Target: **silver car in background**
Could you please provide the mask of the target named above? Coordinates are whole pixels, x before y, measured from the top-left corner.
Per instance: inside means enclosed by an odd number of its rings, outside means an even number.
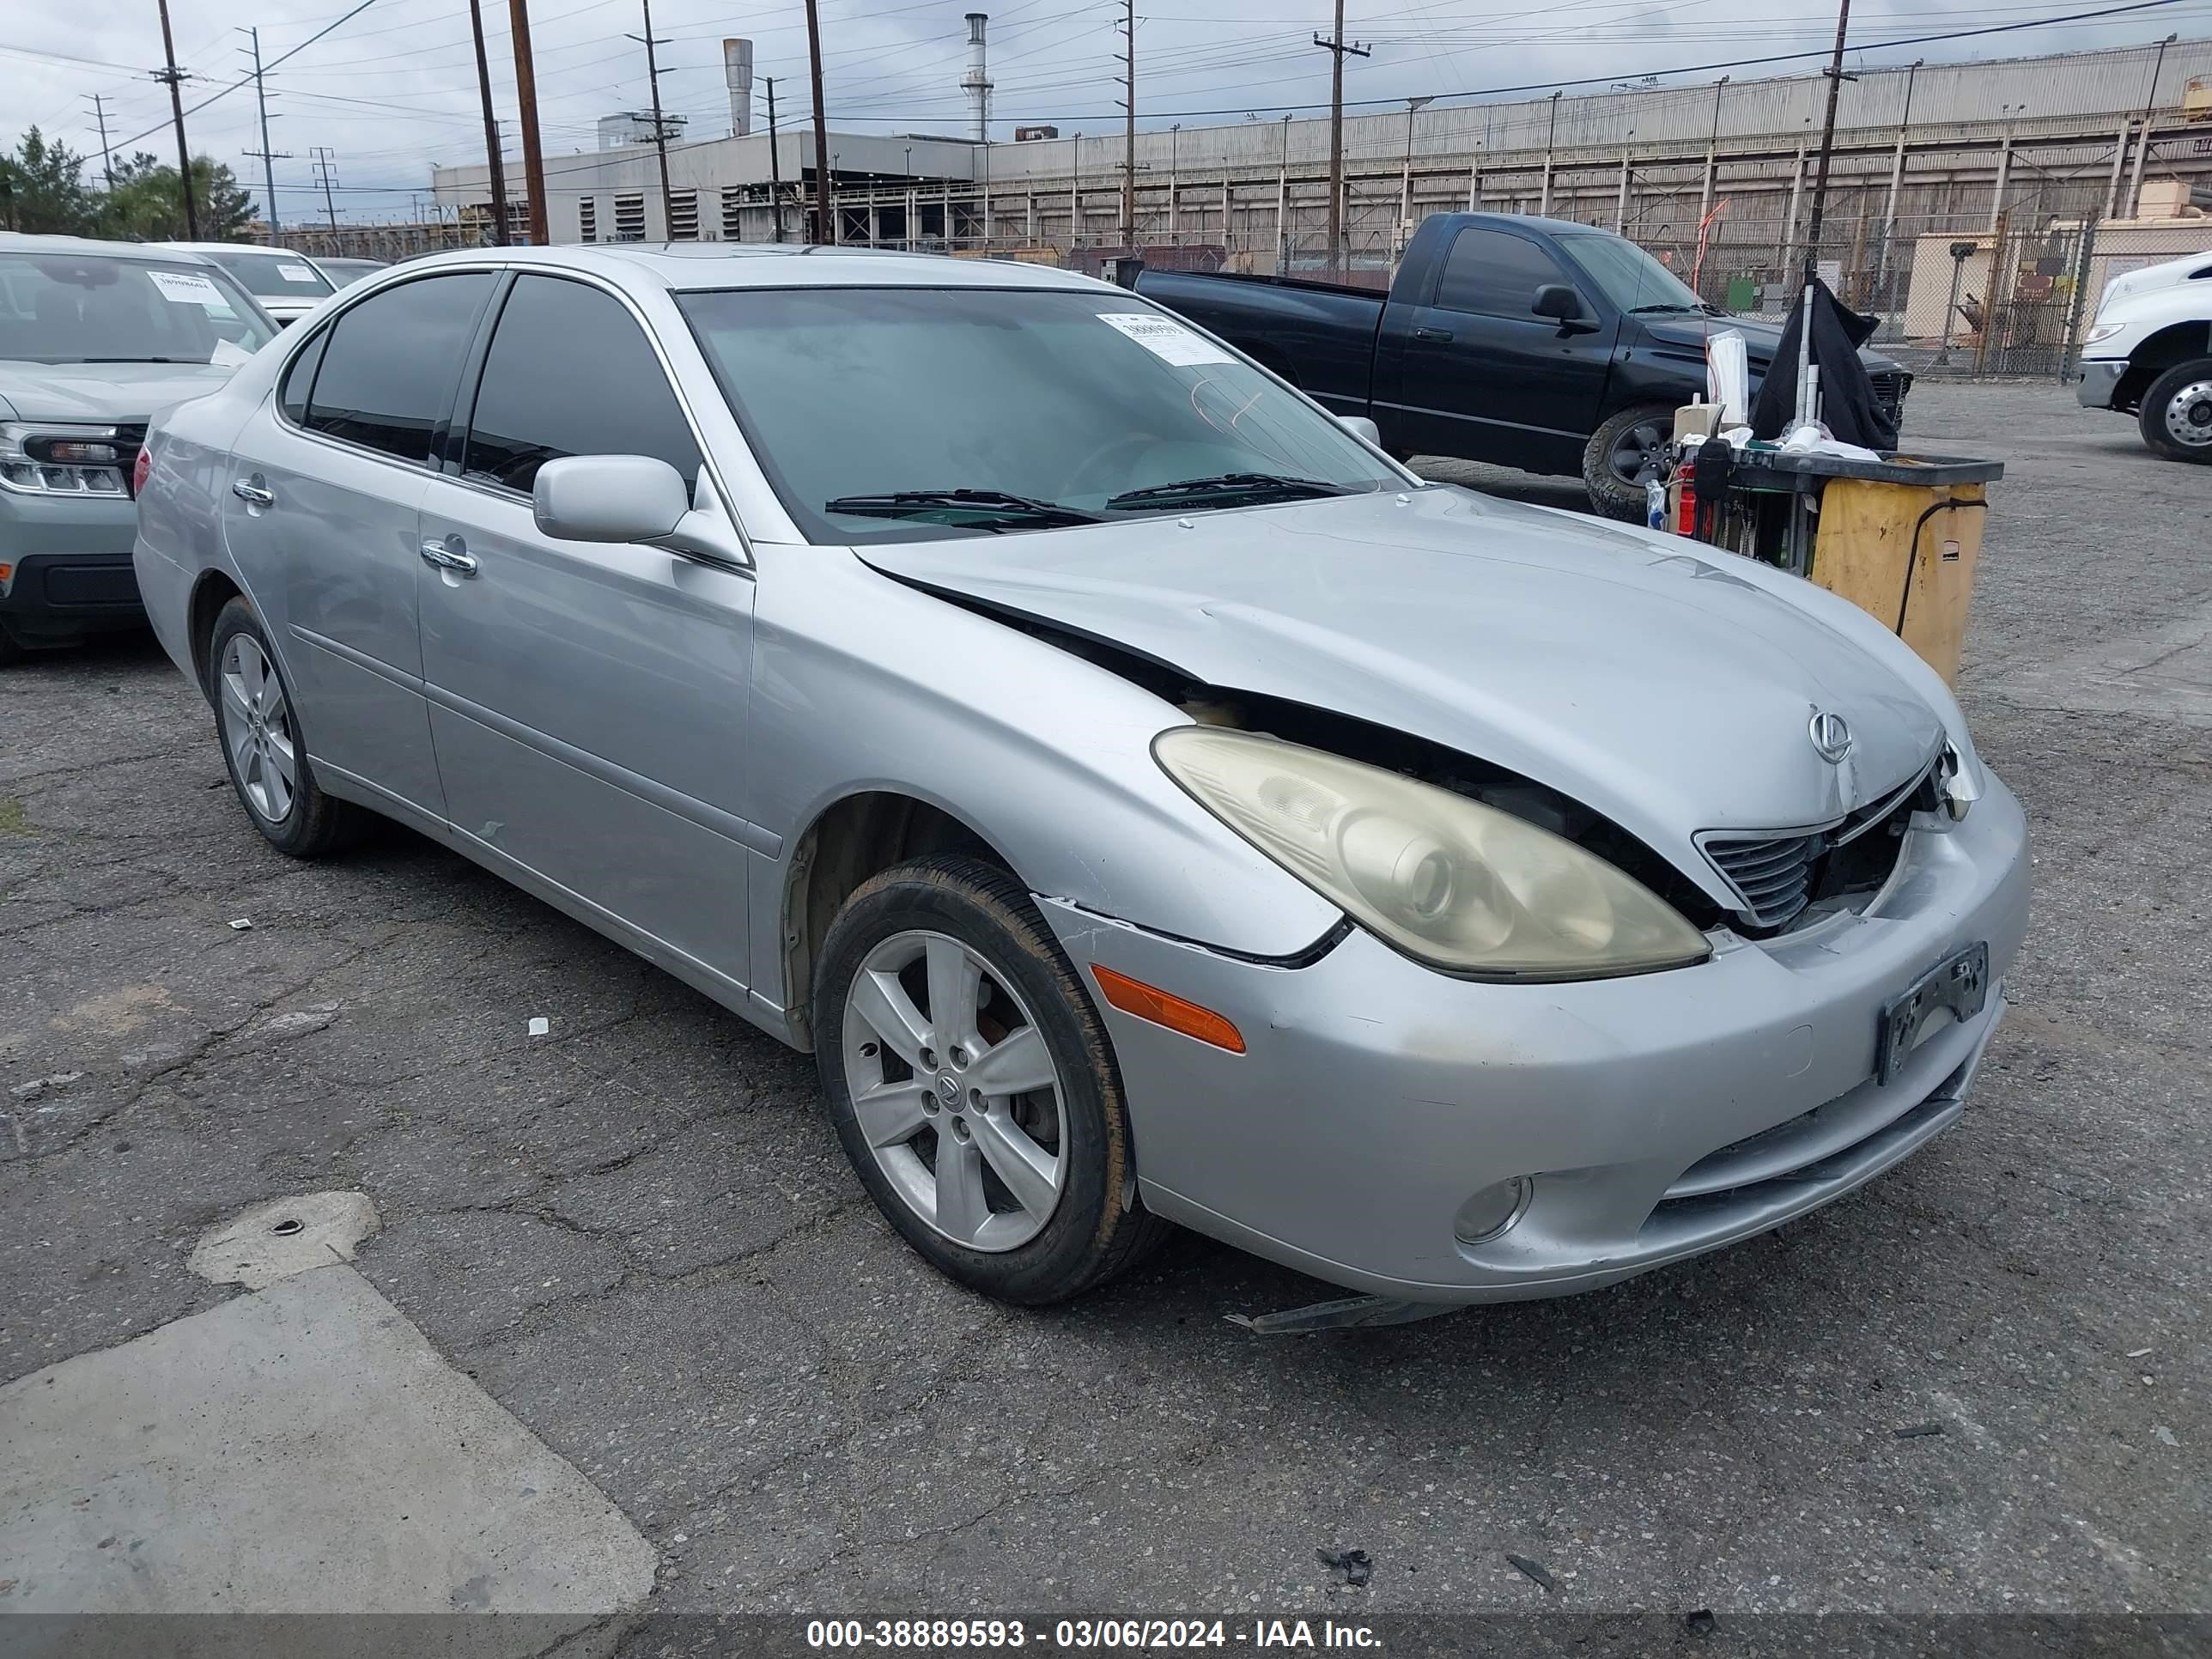
[[[161,245],[172,249],[193,253],[222,268],[255,296],[261,307],[281,327],[288,327],[318,307],[340,286],[310,258],[289,250],[246,243],[180,241]]]
[[[1036,1304],[1078,1293],[1136,1259],[1171,1220],[1393,1303],[1425,1307],[1583,1291],[1758,1233],[1850,1191],[1959,1120],[2028,910],[2024,821],[1940,679],[1871,617],[1804,582],[1684,541],[1422,483],[1266,371],[1128,292],[1048,269],[829,250],[682,246],[461,252],[410,263],[355,287],[152,435],[137,568],[166,648],[211,700],[236,791],[259,833],[296,856],[332,852],[376,812],[454,848],[817,1057],[830,1114],[860,1180],[892,1224],[939,1268],[998,1297]]]

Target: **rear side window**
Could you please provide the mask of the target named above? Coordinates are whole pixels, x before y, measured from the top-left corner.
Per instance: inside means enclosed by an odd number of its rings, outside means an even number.
[[[1435,304],[1443,308],[1513,319],[1530,319],[1536,289],[1545,285],[1571,282],[1551,255],[1537,244],[1503,231],[1472,227],[1460,230],[1448,254]]]
[[[280,394],[281,406],[286,417],[295,422],[305,422],[309,398],[319,365],[330,337],[327,329],[315,336],[295,356],[286,372]]]
[[[349,310],[328,331],[303,423],[313,429],[419,465],[428,464],[432,431],[443,414],[455,373],[496,278],[489,272],[467,272],[415,281],[378,293]]]
[[[517,279],[498,317],[477,395],[463,471],[465,477],[523,492],[531,491],[538,469],[546,461],[579,455],[640,454],[667,461],[689,483],[695,480],[702,459],[689,425],[648,339],[624,306],[601,290],[574,282],[526,274]]]

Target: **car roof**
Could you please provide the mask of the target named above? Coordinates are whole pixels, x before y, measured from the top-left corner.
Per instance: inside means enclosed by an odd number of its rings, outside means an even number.
[[[432,268],[442,264],[499,264],[592,271],[619,281],[643,276],[658,286],[681,292],[748,287],[818,287],[1018,288],[1098,291],[1112,285],[1054,267],[1000,260],[792,244],[744,244],[704,241],[662,244],[588,244],[445,251],[409,260],[409,270]]]
[[[293,257],[290,250],[273,247],[260,244],[214,241],[189,241],[177,240],[153,245],[166,248],[203,253],[252,253]]]
[[[173,244],[151,244],[64,235],[0,232],[0,252],[68,253],[170,263],[211,263],[200,258],[190,246]]]

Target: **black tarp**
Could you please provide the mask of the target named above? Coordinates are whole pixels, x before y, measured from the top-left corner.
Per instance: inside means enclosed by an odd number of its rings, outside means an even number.
[[[1881,319],[1859,315],[1842,305],[1822,281],[1812,283],[1813,319],[1811,361],[1820,368],[1820,419],[1837,440],[1882,452],[1896,448],[1898,429],[1878,401],[1858,349],[1873,334]],[[1753,402],[1751,425],[1755,438],[1772,440],[1782,436],[1794,422],[1797,400],[1798,358],[1807,295],[1802,291],[1786,322],[1772,362]]]

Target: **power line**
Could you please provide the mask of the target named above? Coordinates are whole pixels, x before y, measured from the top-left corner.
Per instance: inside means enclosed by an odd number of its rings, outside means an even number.
[[[360,3],[315,34],[269,62],[264,70],[272,70],[331,33],[349,19],[376,3],[376,0],[360,0]],[[195,113],[252,82],[254,77],[250,74],[221,88],[187,109],[178,111],[176,118],[181,132],[182,116]],[[160,131],[164,123],[157,123],[143,132],[118,143],[116,149],[123,149]]]

